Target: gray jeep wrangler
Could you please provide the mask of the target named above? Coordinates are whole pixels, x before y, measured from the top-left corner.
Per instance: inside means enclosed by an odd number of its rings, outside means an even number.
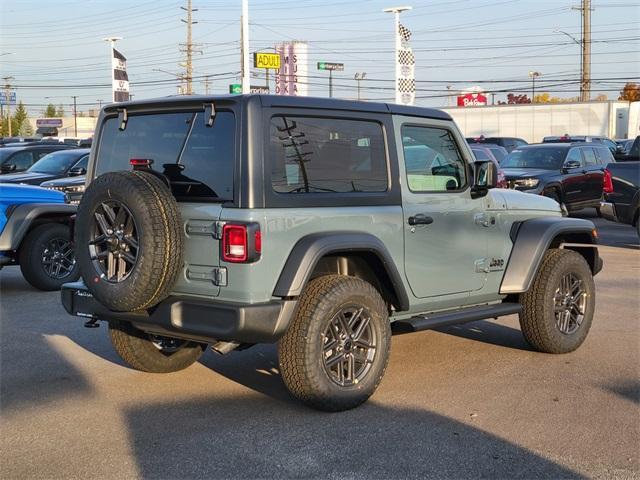
[[[495,188],[497,174],[493,163],[473,163],[471,151],[450,116],[438,110],[393,105],[312,98],[249,95],[209,97],[176,97],[106,106],[101,113],[89,164],[88,187],[78,209],[75,235],[78,261],[84,282],[65,284],[61,294],[65,309],[94,327],[99,319],[108,321],[111,340],[118,354],[132,367],[147,372],[173,372],[195,363],[208,345],[221,354],[258,343],[278,343],[280,374],[293,395],[315,408],[331,411],[351,409],[364,402],[378,387],[388,364],[391,330],[414,331],[519,313],[523,334],[534,349],[550,353],[571,352],[583,342],[591,326],[595,303],[594,275],[602,269],[592,222],[564,217],[558,204],[551,199]]]

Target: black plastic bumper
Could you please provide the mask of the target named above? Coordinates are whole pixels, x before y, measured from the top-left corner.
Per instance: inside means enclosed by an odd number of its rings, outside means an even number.
[[[108,309],[96,300],[82,282],[64,284],[60,292],[63,306],[71,315],[102,320],[117,320],[130,322],[140,329],[148,332],[210,343],[221,340],[245,343],[274,343],[286,331],[297,301],[276,301],[258,304],[233,304],[210,300],[187,297],[171,296],[152,309],[138,312],[115,312]]]

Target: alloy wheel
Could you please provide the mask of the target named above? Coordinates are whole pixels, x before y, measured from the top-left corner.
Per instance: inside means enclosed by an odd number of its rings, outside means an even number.
[[[554,299],[554,312],[557,327],[561,333],[569,335],[574,333],[581,325],[585,315],[585,311],[587,303],[587,294],[585,289],[584,282],[572,273],[567,273],[561,278],[560,283],[555,292]]]
[[[52,238],[47,244],[42,253],[42,265],[45,272],[49,277],[56,279],[62,279],[70,275],[75,267],[76,261],[74,250],[70,241],[63,238]]]

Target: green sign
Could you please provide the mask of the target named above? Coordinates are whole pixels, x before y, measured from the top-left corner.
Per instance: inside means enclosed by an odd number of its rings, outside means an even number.
[[[344,65],[343,63],[323,62],[318,62],[317,65],[317,69],[320,70],[328,70],[343,71],[344,69]]]
[[[242,94],[242,85],[240,84],[230,84],[229,87],[229,93],[232,94]]]

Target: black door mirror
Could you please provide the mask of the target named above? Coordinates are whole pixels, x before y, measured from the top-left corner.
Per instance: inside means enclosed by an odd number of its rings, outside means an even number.
[[[74,166],[76,167],[71,168],[68,173],[69,176],[76,176],[85,175],[86,173],[86,169],[82,167],[78,166]]]
[[[563,165],[563,171],[567,172],[570,170],[578,168],[581,166],[580,162],[576,160],[567,160]]]
[[[491,161],[476,161],[474,164],[474,184],[471,190],[472,198],[478,198],[484,196],[488,193],[488,190],[496,187],[498,182],[498,171],[496,165]]]
[[[5,163],[4,165],[3,163],[0,169],[1,173],[7,173],[14,172],[16,169],[17,168],[15,164],[11,163]]]

